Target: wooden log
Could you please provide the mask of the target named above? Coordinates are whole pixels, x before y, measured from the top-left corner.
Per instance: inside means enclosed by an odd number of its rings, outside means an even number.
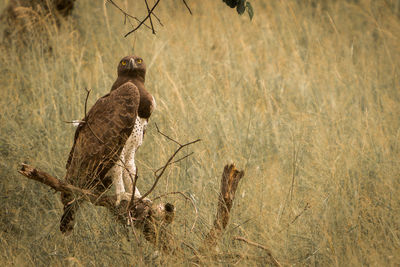
[[[37,181],[50,187],[58,192],[71,193],[88,201],[97,206],[101,206],[105,207],[117,218],[119,222],[124,224],[133,218],[132,222],[135,227],[143,232],[145,239],[154,244],[155,244],[163,250],[169,253],[172,249],[168,246],[170,239],[162,238],[168,236],[166,233],[166,226],[170,224],[173,220],[175,212],[175,209],[173,205],[169,203],[156,205],[147,198],[134,200],[133,205],[128,201],[121,201],[120,205],[115,205],[117,198],[115,195],[98,195],[89,190],[80,188],[64,182],[53,176],[43,171],[26,164],[22,164],[21,168],[18,172],[29,179]]]

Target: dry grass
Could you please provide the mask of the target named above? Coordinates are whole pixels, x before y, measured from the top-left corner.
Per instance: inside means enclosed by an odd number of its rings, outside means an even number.
[[[188,233],[194,217],[190,204],[174,197],[168,198],[177,206],[178,217],[172,225],[180,237],[196,247],[212,222],[215,211],[220,175],[225,164],[231,160],[247,172],[238,192],[229,228],[219,249],[228,253],[241,253],[246,256],[263,255],[263,251],[233,240],[233,236],[242,236],[267,246],[284,265],[349,266],[394,266],[400,262],[400,136],[400,20],[389,4],[396,1],[325,1],[325,5],[312,6],[311,1],[252,1],[257,14],[251,23],[246,16],[240,17],[217,0],[190,2],[194,16],[189,15],[182,4],[164,0],[158,13],[165,25],[155,36],[145,29],[126,39],[122,36],[129,28],[115,9],[92,1],[79,1],[73,20],[64,24],[60,31],[50,26],[52,53],[34,43],[22,50],[16,47],[0,48],[0,231],[0,262],[6,265],[96,266],[162,264],[188,264],[187,260],[155,255],[153,248],[140,237],[140,244],[127,240],[125,229],[116,224],[105,210],[87,205],[80,211],[74,235],[65,239],[58,230],[62,207],[59,197],[43,186],[28,180],[17,174],[18,163],[26,161],[59,177],[63,177],[65,163],[72,141],[74,129],[61,121],[82,118],[85,87],[93,89],[89,104],[109,91],[116,74],[116,66],[121,56],[134,52],[144,58],[148,65],[147,88],[156,98],[159,107],[152,118],[164,132],[182,142],[202,137],[203,142],[191,148],[196,154],[171,168],[153,196],[161,192],[180,190],[191,193],[196,199],[200,214],[194,233]],[[139,188],[148,188],[152,181],[151,171],[162,165],[174,149],[151,125],[137,159],[140,173]],[[239,264],[264,264],[243,259]],[[140,11],[142,7],[133,6],[132,11]],[[307,202],[311,207],[303,212]]]

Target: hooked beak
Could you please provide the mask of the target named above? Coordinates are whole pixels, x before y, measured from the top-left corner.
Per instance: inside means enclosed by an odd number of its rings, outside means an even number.
[[[129,69],[134,70],[136,66],[135,60],[132,58],[129,60],[128,67]]]

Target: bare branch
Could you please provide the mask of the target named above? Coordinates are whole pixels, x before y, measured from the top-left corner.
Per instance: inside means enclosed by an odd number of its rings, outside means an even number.
[[[124,16],[124,25],[126,22],[126,18],[131,18],[137,21],[137,22],[141,22],[140,21],[137,17],[131,15],[118,6],[113,0],[106,0],[118,9]],[[150,29],[152,28],[145,24],[142,24],[146,27]]]
[[[132,30],[127,33],[124,37],[128,37],[127,36],[134,32],[141,27],[144,23],[151,15],[153,11],[157,6],[159,4],[160,0],[157,0],[153,7],[151,9],[148,13],[146,17],[140,22],[138,26],[137,26]]]
[[[169,165],[174,164],[181,161],[186,158],[187,158],[195,153],[193,152],[190,153],[179,159],[175,161],[169,163]],[[155,171],[154,172],[155,174],[163,168],[164,167],[161,167],[159,168]]]
[[[147,11],[150,15],[149,18],[152,31],[153,34],[155,34],[155,32],[151,16],[150,12],[151,14],[147,0],[145,0],[145,4],[146,4]]]
[[[117,4],[116,4],[114,0],[106,0],[110,3],[120,11],[124,16],[124,24],[126,24],[126,20],[130,18],[135,19],[138,23],[139,24],[130,31],[123,36],[126,37],[136,31],[143,25],[148,28],[151,29],[153,34],[156,34],[155,28],[153,23],[152,16],[157,19],[158,23],[162,26],[164,26],[161,21],[155,13],[155,9],[158,5],[160,1],[161,0],[157,0],[154,5],[150,8],[148,1],[149,0],[144,0],[146,6],[147,12],[147,14],[145,18],[141,20],[136,17],[131,15],[124,10]],[[191,15],[193,14],[189,6],[186,1],[187,0],[183,0],[183,2],[186,8]],[[148,19],[150,22],[150,26],[146,25],[145,23]]]
[[[103,144],[104,144],[104,142],[101,138],[97,136],[91,127],[89,122],[87,120],[86,123],[88,127],[92,133],[99,141],[100,142]]]
[[[80,188],[64,182],[52,176],[45,172],[35,168],[27,164],[22,163],[21,168],[18,172],[28,178],[39,182],[45,184],[50,187],[57,191],[67,193],[71,193],[77,195],[79,195],[92,203],[96,205],[103,206],[113,206],[113,197],[107,196],[100,196],[95,194],[90,190]]]
[[[162,26],[163,27],[164,26],[160,19],[158,17],[153,10],[153,15],[157,20],[161,27]]]
[[[138,180],[137,170],[135,176],[135,177],[132,183],[132,196],[129,204],[128,207],[132,207],[134,204],[135,198],[136,188],[137,178]],[[129,170],[127,169],[131,179],[132,179],[132,177]]]
[[[159,133],[165,137],[169,140],[179,145],[180,147],[181,145],[181,144],[172,138],[161,132],[158,127],[157,123],[155,123],[156,128],[158,133]]]
[[[191,15],[193,15],[191,10],[189,6],[188,5],[185,0],[183,0],[184,3],[190,14]]]
[[[155,188],[158,182],[168,166],[172,161],[173,159],[181,149],[185,147],[201,141],[201,139],[197,139],[197,140],[181,145],[180,146],[173,154],[168,160],[164,166],[162,167],[161,172],[159,175],[155,175],[156,177],[156,179],[149,191],[144,194],[139,200],[142,200],[152,192]],[[177,143],[176,140],[175,142]]]
[[[169,203],[163,204],[163,209],[160,209],[160,205],[154,205],[151,201],[147,199],[143,201],[137,200],[134,205],[130,206],[128,202],[124,201],[118,206],[115,205],[118,196],[110,196],[102,194],[97,194],[88,189],[79,188],[56,178],[45,172],[26,164],[22,164],[21,168],[18,172],[29,179],[35,180],[48,186],[59,192],[70,193],[90,202],[95,205],[105,207],[115,215],[119,222],[125,224],[129,220],[137,228],[141,230],[148,241],[160,247],[165,252],[170,253],[174,249],[169,246],[170,239],[162,239],[158,238],[158,235],[167,235],[165,226],[171,223],[174,217],[175,210],[173,205]]]

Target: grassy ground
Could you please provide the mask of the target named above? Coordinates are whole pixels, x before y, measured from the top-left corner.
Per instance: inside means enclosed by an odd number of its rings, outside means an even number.
[[[395,12],[395,1],[330,1],[315,5],[308,1],[252,1],[256,14],[252,22],[245,16],[241,17],[218,1],[189,1],[195,15],[191,17],[180,2],[162,1],[157,14],[165,25],[154,35],[144,28],[128,38],[122,37],[128,30],[120,13],[108,4],[104,7],[101,2],[79,1],[72,20],[64,23],[60,30],[49,27],[52,53],[35,42],[22,49],[12,46],[0,48],[0,261],[3,265],[90,266],[165,264],[187,264],[187,260],[155,255],[153,247],[140,236],[138,244],[130,234],[130,243],[125,232],[104,209],[86,205],[78,214],[78,223],[71,237],[64,238],[58,230],[62,207],[59,197],[43,185],[27,180],[17,173],[19,162],[28,162],[59,177],[63,177],[65,163],[73,138],[74,129],[62,121],[82,118],[85,87],[93,89],[89,104],[108,92],[116,76],[116,66],[123,56],[134,53],[142,56],[148,66],[146,86],[157,100],[158,108],[151,119],[167,134],[183,143],[200,137],[203,141],[187,150],[196,152],[193,156],[170,168],[153,196],[169,191],[190,192],[195,198],[200,213],[194,232],[189,231],[195,216],[189,204],[173,196],[167,199],[177,206],[177,217],[172,226],[179,237],[197,248],[212,223],[223,165],[232,161],[246,172],[238,193],[230,223],[219,250],[248,256],[263,255],[263,251],[232,240],[234,236],[242,236],[267,246],[283,265],[346,266],[394,266],[400,262],[400,74],[400,21]],[[140,174],[139,187],[143,192],[153,183],[152,171],[164,163],[176,147],[156,132],[152,123],[137,158]],[[132,5],[130,11],[142,14],[143,7]],[[244,259],[238,265],[255,264],[264,265],[262,261],[250,263]]]

